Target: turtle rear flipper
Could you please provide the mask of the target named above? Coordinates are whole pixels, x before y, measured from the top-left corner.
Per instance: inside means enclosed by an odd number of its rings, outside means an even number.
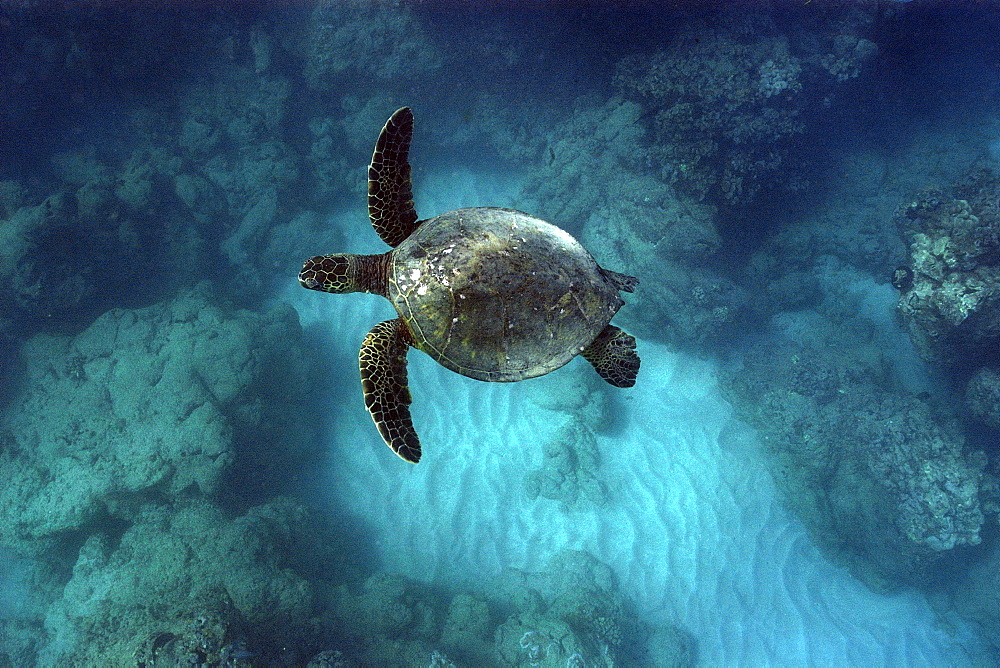
[[[371,223],[381,239],[394,248],[407,238],[419,224],[412,197],[410,168],[408,154],[413,128],[413,114],[407,106],[395,111],[387,121],[377,140],[368,174],[368,206]]]
[[[411,398],[407,382],[406,354],[412,339],[406,325],[399,319],[379,323],[366,335],[359,354],[359,363],[365,404],[386,444],[401,458],[417,464],[421,455],[421,448],[418,437],[413,427],[409,410]]]
[[[632,293],[639,283],[638,278],[610,270],[601,267],[600,270],[604,277],[612,283],[617,290]]]
[[[635,383],[636,378],[640,365],[640,359],[636,352],[636,339],[617,327],[609,324],[597,337],[592,344],[582,351],[582,356],[590,362],[601,377],[611,384],[617,387],[632,387]]]

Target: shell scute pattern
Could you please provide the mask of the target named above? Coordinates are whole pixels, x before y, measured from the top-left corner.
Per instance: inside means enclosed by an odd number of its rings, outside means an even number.
[[[565,364],[593,341],[623,303],[616,289],[606,280],[593,257],[572,237],[547,222],[510,209],[480,208],[457,210],[426,221],[394,251],[389,280],[389,297],[413,334],[416,345],[449,369],[480,380],[514,381],[545,374]]]
[[[559,368],[581,352],[603,379],[617,387],[633,387],[640,365],[635,338],[609,323],[623,303],[618,291],[632,292],[639,281],[634,277],[603,269],[570,234],[547,222],[515,210],[495,208],[458,209],[421,222],[414,209],[408,155],[413,127],[412,111],[406,106],[393,113],[379,135],[369,168],[368,209],[373,229],[394,250],[378,255],[331,254],[306,259],[298,278],[304,288],[333,293],[366,292],[388,297],[400,317],[377,324],[363,340],[358,358],[365,405],[385,443],[405,461],[419,462],[422,448],[412,423],[406,365],[407,348],[418,347],[448,369],[478,380],[511,382],[542,375]]]

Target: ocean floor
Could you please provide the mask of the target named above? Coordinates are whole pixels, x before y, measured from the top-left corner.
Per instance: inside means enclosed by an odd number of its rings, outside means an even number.
[[[324,447],[329,449],[324,502],[349,515],[366,530],[384,568],[430,584],[476,589],[508,568],[541,570],[552,556],[565,549],[585,550],[613,568],[624,594],[634,601],[642,618],[653,626],[675,624],[696,638],[701,665],[866,665],[965,665],[975,651],[973,636],[960,621],[940,619],[921,595],[905,592],[889,596],[877,595],[819,553],[801,524],[782,508],[754,432],[735,418],[717,389],[717,365],[648,341],[638,341],[643,364],[636,387],[627,390],[599,387],[600,417],[594,427],[601,463],[596,475],[606,491],[604,503],[569,506],[526,493],[526,474],[542,467],[546,443],[579,414],[584,395],[595,391],[590,367],[579,359],[547,377],[511,384],[483,383],[450,373],[417,350],[408,354],[414,421],[424,447],[422,463],[413,467],[394,456],[382,443],[364,408],[354,366],[357,347],[371,325],[394,316],[386,301],[365,295],[334,296],[307,292],[290,283],[285,298],[295,306],[304,325],[336,343],[329,355],[345,368],[334,388]],[[475,198],[478,184],[497,181],[466,174],[451,192],[417,192],[418,212],[428,215]],[[362,217],[332,220],[358,239],[370,234]],[[432,177],[427,182],[443,186],[449,179]],[[888,301],[869,308],[892,308]]]
[[[1000,643],[1000,355],[1000,39],[998,7],[968,3],[633,3],[476,3],[339,0],[298,3],[62,3],[0,2],[0,88],[9,102],[0,112],[0,516],[0,667],[27,665],[459,665],[946,666],[996,665]],[[397,317],[388,300],[368,294],[335,295],[303,289],[295,279],[306,257],[330,253],[385,253],[366,210],[367,165],[384,119],[405,104],[414,111],[413,141],[389,137],[410,159],[391,171],[402,194],[408,173],[419,218],[473,206],[513,207],[553,222],[580,240],[602,266],[640,279],[614,323],[637,337],[642,366],[634,388],[612,388],[581,358],[542,378],[489,384],[453,374],[416,349],[408,352],[413,421],[424,450],[416,466],[387,449],[363,404],[357,350],[373,325]]]

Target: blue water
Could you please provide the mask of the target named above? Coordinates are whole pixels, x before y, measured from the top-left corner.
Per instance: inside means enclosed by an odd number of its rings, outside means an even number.
[[[920,2],[756,4],[339,2],[52,6],[0,1],[0,394],[0,666],[111,665],[820,665],[995,665],[1000,659],[1000,598],[996,593],[1000,393],[989,379],[998,367],[999,237],[1000,7]],[[416,349],[407,356],[413,420],[424,448],[419,465],[405,463],[385,446],[367,413],[358,381],[357,350],[372,325],[397,316],[389,302],[374,295],[303,291],[295,278],[305,258],[322,253],[387,251],[366,218],[366,166],[385,118],[405,104],[416,116],[410,158],[416,211],[422,219],[470,205],[512,207],[548,219],[579,239],[602,266],[640,278],[613,322],[637,337],[642,365],[635,388],[612,388],[581,357],[549,375],[517,383],[483,383],[448,371]],[[907,300],[926,295],[972,311],[942,347]],[[958,257],[941,278],[923,248]],[[890,285],[894,268],[918,268],[913,288]],[[971,276],[977,287],[958,294],[944,288]]]

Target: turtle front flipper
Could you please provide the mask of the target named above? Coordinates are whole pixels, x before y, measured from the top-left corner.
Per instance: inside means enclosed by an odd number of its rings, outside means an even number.
[[[421,455],[421,448],[418,437],[413,427],[409,409],[411,398],[407,382],[406,353],[413,340],[406,325],[398,319],[378,323],[367,335],[362,344],[359,356],[360,371],[365,404],[386,444],[401,458],[417,464]]]
[[[379,135],[368,172],[368,204],[370,220],[379,237],[394,248],[409,236],[419,224],[412,197],[410,169],[408,154],[413,128],[413,116],[409,107],[403,107],[391,115]]]
[[[582,351],[582,356],[590,362],[601,377],[611,384],[617,387],[630,387],[634,386],[641,361],[636,352],[636,339],[617,327],[609,324],[586,349]]]

